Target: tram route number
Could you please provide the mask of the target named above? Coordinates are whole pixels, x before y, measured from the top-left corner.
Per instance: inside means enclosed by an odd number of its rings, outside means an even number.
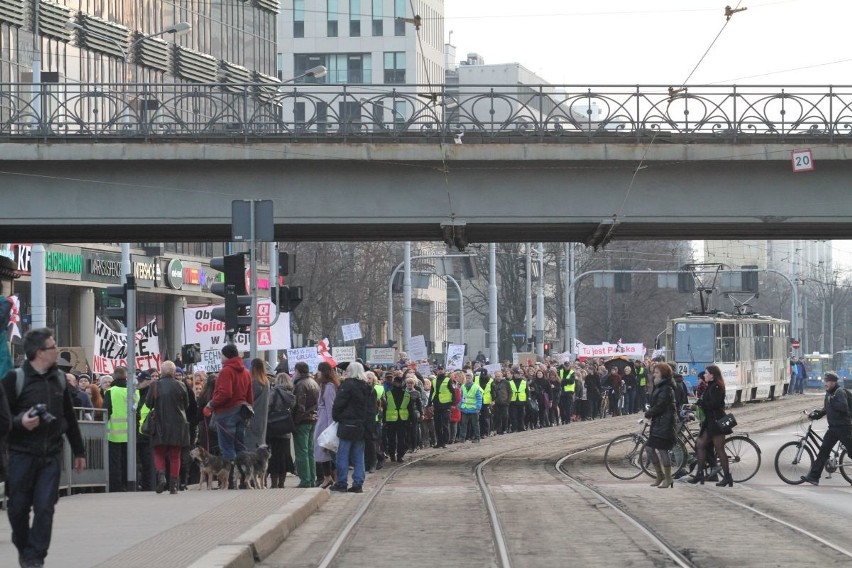
[[[685,376],[689,374],[690,370],[689,369],[689,364],[679,363],[678,362],[677,367],[678,374]]]
[[[792,169],[794,173],[813,171],[815,169],[813,160],[812,151],[809,149],[792,150]]]

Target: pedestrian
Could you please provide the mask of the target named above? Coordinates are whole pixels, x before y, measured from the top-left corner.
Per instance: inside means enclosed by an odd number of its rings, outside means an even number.
[[[793,356],[790,367],[791,381],[788,391],[792,390],[793,394],[804,394],[804,388],[808,378],[806,369],[803,362],[797,356]]]
[[[270,383],[266,371],[266,362],[262,359],[256,358],[251,361],[250,372],[252,383],[253,409],[254,413],[246,430],[246,447],[248,451],[254,451],[261,445],[266,444],[266,433],[268,414]]]
[[[644,413],[645,418],[651,420],[648,439],[646,443],[646,453],[656,472],[655,482],[651,484],[652,487],[669,488],[673,486],[672,467],[669,451],[674,447],[676,437],[677,413],[671,367],[665,363],[659,363],[653,367],[653,381],[654,387],[649,400],[649,409]]]
[[[318,364],[317,376],[320,392],[317,409],[317,420],[314,432],[314,444],[313,455],[317,471],[317,485],[323,488],[329,488],[334,482],[335,462],[333,453],[317,443],[316,439],[333,421],[332,412],[333,404],[341,384],[336,372],[328,362],[323,361]]]
[[[483,404],[482,390],[474,380],[472,373],[465,374],[465,383],[461,388],[461,398],[460,409],[462,417],[459,437],[463,441],[469,438],[476,443],[480,442],[479,412]]]
[[[435,426],[434,421],[434,403],[432,397],[432,381],[436,378],[432,374],[429,378],[423,378],[423,397],[423,418],[421,422],[421,443],[423,447],[434,447],[437,443]]]
[[[628,365],[624,367],[623,379],[624,383],[624,414],[632,414],[638,411],[636,407],[638,384],[638,380],[633,371],[632,367]]]
[[[433,382],[432,397],[434,408],[434,423],[436,432],[437,448],[446,448],[447,443],[451,443],[450,434],[450,411],[455,397],[455,393],[451,378],[445,374],[444,370],[439,368],[437,371],[435,381]]]
[[[293,382],[286,373],[279,373],[276,377],[276,383],[270,390],[266,436],[266,442],[270,451],[268,470],[270,477],[270,488],[284,488],[287,473],[295,471],[295,467],[291,449],[291,436],[295,429],[293,415],[296,399],[293,393]]]
[[[197,439],[198,422],[197,420],[198,414],[197,396],[195,392],[195,381],[194,374],[185,374],[184,369],[176,364],[175,375],[175,379],[181,382],[186,387],[188,394],[188,407],[186,412],[189,425],[189,440],[188,444],[182,447],[180,452],[181,466],[180,470],[181,474],[179,487],[181,491],[186,490],[189,483],[200,483],[200,470],[197,466],[197,463],[191,458],[190,453],[191,447]],[[195,477],[190,481],[190,473]]]
[[[211,424],[211,417],[204,414],[208,404],[212,399],[215,390],[215,386],[217,378],[217,374],[209,374],[207,380],[201,393],[198,398],[199,433],[197,442],[198,446],[202,447],[209,453],[215,455],[219,455],[218,437],[214,429],[216,424]],[[159,378],[159,373],[156,377]]]
[[[524,421],[526,404],[528,392],[527,385],[527,381],[523,376],[520,368],[514,367],[512,370],[512,378],[507,381],[511,390],[510,409],[509,407],[512,430],[514,432],[525,431]]]
[[[548,421],[551,426],[555,426],[559,424],[559,406],[561,391],[561,387],[557,369],[552,367],[547,370],[547,377],[549,389],[550,402],[550,406],[548,410]]]
[[[570,364],[567,360],[559,371],[561,391],[559,400],[561,422],[562,426],[571,422],[574,409],[574,401],[576,389],[576,370],[570,367]]]
[[[600,369],[596,366],[591,364],[588,375],[586,375],[584,384],[587,395],[587,415],[594,419],[599,417],[600,413],[601,400],[602,400],[601,392]]]
[[[373,371],[367,371],[366,375],[373,390],[373,395],[376,401],[375,411],[371,425],[365,425],[365,466],[369,473],[375,473],[375,471],[383,467],[385,458],[383,446],[382,433],[382,420],[383,412],[382,401],[385,392],[384,387],[377,374]]]
[[[142,427],[151,409],[144,404],[152,386],[156,382],[149,371],[138,374],[139,381],[137,387],[142,404],[138,405],[137,412],[137,418],[138,426],[136,434],[136,445],[138,470],[137,486],[139,491],[153,491],[156,484],[156,479],[154,463],[154,450],[151,437],[142,432]],[[157,373],[157,381],[160,373]]]
[[[385,445],[391,461],[402,462],[407,449],[406,434],[414,415],[414,404],[410,393],[405,389],[403,377],[397,374],[393,379],[393,387],[385,393],[383,404],[385,409],[383,428],[385,439]]]
[[[839,378],[837,374],[829,371],[824,376],[825,395],[823,409],[812,411],[808,417],[814,420],[827,416],[828,428],[825,434],[817,456],[812,465],[808,474],[800,479],[814,485],[818,485],[825,465],[835,445],[839,440],[848,451],[852,448],[852,415],[850,415],[850,405],[849,398],[852,394],[838,386]]]
[[[703,468],[705,461],[705,447],[711,440],[723,470],[723,478],[716,486],[733,486],[733,481],[730,474],[727,454],[724,449],[725,434],[718,424],[718,420],[724,417],[725,395],[725,384],[719,367],[715,365],[709,365],[702,374],[707,385],[696,405],[703,410],[704,416],[696,443],[697,454],[699,469],[694,477],[690,479],[689,483],[701,483],[705,482],[706,473]]]
[[[114,368],[112,386],[106,392],[104,396],[104,405],[108,420],[107,429],[109,470],[109,492],[122,492],[127,490],[128,474],[127,470],[128,422],[127,385],[128,371],[126,367],[121,366]],[[139,392],[134,389],[134,409],[139,404]],[[135,412],[133,422],[135,426]]]
[[[457,371],[452,375],[453,395],[453,401],[450,410],[450,439],[449,443],[454,443],[459,442],[459,426],[462,417],[459,406],[461,401],[461,397],[460,386],[463,381],[464,371]]]
[[[493,387],[494,391],[494,429],[498,435],[505,435],[509,430],[510,425],[509,418],[509,407],[512,395],[508,380],[506,380],[503,371],[497,371],[495,374]]]
[[[418,380],[413,372],[406,373],[405,384],[406,390],[411,396],[413,412],[406,435],[406,444],[409,452],[415,452],[420,446],[420,424],[422,420],[423,412],[422,391],[417,383]]]
[[[316,476],[316,467],[314,459],[314,435],[317,418],[320,392],[318,383],[312,378],[307,363],[300,361],[295,364],[296,377],[294,383],[294,394],[296,398],[296,404],[294,412],[294,420],[296,427],[295,441],[297,474],[300,478],[299,488],[309,488],[315,486]]]
[[[208,402],[204,416],[209,418],[211,411],[214,417],[211,423],[215,423],[218,436],[218,442],[222,458],[233,464],[237,452],[246,450],[245,439],[246,420],[243,406],[253,404],[253,391],[251,377],[235,345],[227,344],[221,348],[222,367],[217,377],[212,399]]]
[[[59,351],[51,329],[37,328],[26,333],[23,339],[23,346],[26,358],[19,370],[9,370],[3,378],[4,395],[0,401],[0,434],[8,433],[8,462],[5,493],[8,498],[8,516],[12,531],[12,541],[18,551],[20,567],[28,568],[42,567],[50,545],[54,510],[58,497],[61,471],[62,435],[66,436],[72,452],[74,469],[78,474],[86,467],[85,448],[73,407],[72,399],[64,375],[56,366]],[[18,377],[19,372],[24,380],[18,389]]]
[[[165,461],[169,460],[168,486],[170,494],[176,494],[178,490],[181,462],[181,448],[189,445],[189,424],[186,414],[189,404],[190,393],[184,382],[178,381],[175,375],[176,370],[174,362],[166,361],[161,364],[160,378],[149,390],[145,403],[154,413],[154,426],[151,443],[154,449],[154,463],[156,471],[156,493],[162,493],[166,486]]]
[[[274,371],[277,377],[282,373],[288,374],[289,378],[289,365],[286,353],[282,351],[278,357],[278,362],[276,367]]]
[[[550,383],[546,377],[544,370],[540,369],[536,371],[534,382],[539,409],[538,414],[538,422],[541,427],[549,427],[551,424],[549,418],[549,412],[551,403],[550,390]]]
[[[343,382],[334,403],[332,411],[333,419],[339,423],[338,430],[339,446],[336,458],[337,472],[337,481],[330,487],[331,491],[347,491],[351,493],[362,493],[366,474],[364,456],[366,422],[371,420],[375,413],[375,399],[362,363],[352,362],[346,368],[347,377]],[[348,487],[348,475],[350,464],[353,464],[352,485]],[[393,393],[387,395],[389,400],[396,400]],[[400,381],[396,382],[393,390],[397,390],[397,383],[401,387]],[[404,396],[409,396],[407,391]]]
[[[494,394],[493,389],[494,379],[490,377],[487,369],[482,369],[478,377],[477,383],[481,389],[483,402],[480,412],[480,432],[482,437],[487,437],[492,435],[492,419],[494,400]]]

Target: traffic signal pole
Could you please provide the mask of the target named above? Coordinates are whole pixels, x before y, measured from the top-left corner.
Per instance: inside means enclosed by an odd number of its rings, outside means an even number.
[[[251,296],[251,320],[249,340],[250,344],[250,357],[253,361],[257,356],[257,334],[258,330],[257,325],[258,321],[257,314],[257,269],[255,211],[257,201],[252,201],[250,209],[250,286],[249,292]]]
[[[128,432],[127,465],[128,491],[136,491],[137,487],[136,446],[137,422],[136,417],[136,387],[135,382],[136,370],[135,359],[136,355],[135,332],[137,317],[136,286],[134,275],[126,274],[127,290],[126,294],[127,300],[126,308],[127,312],[127,370],[128,374],[127,385],[127,424]],[[145,404],[140,399],[140,404]]]

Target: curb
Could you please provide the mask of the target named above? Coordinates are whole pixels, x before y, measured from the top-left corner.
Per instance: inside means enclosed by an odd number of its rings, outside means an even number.
[[[220,545],[196,560],[189,568],[252,568],[256,561],[262,561],[278,548],[291,532],[303,523],[329,499],[329,491],[321,489],[307,489],[304,494],[289,502],[276,512],[258,523],[228,544]]]

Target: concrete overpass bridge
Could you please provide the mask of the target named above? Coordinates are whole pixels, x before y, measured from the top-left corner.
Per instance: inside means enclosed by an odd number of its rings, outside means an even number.
[[[613,239],[696,238],[852,238],[852,87],[776,87],[698,86],[675,92],[661,86],[531,87],[482,86],[420,87],[298,85],[287,91],[268,85],[42,85],[0,84],[0,187],[3,199],[0,241],[64,241],[227,240],[230,234],[230,202],[235,199],[273,199],[279,240],[452,240],[458,243],[501,241],[580,241],[597,247]],[[791,151],[811,149],[815,171],[793,173]]]

